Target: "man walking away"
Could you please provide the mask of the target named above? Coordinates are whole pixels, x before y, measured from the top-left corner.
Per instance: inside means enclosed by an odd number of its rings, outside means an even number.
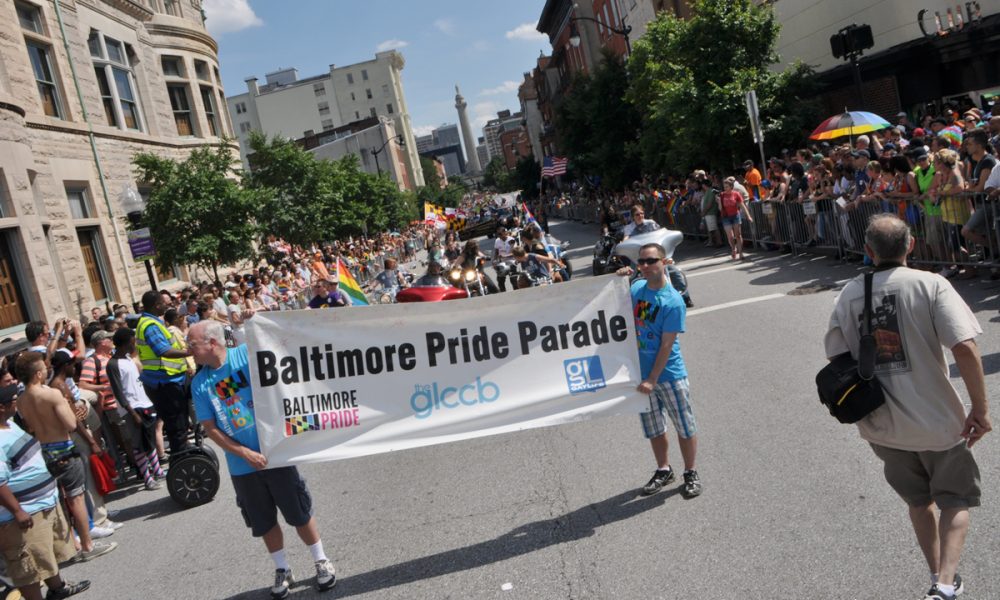
[[[644,433],[650,441],[658,469],[642,490],[643,495],[652,495],[676,479],[668,460],[667,416],[673,421],[685,466],[682,492],[688,499],[702,494],[702,485],[695,467],[697,444],[697,428],[690,401],[690,393],[686,370],[677,336],[683,332],[686,312],[684,300],[666,278],[666,251],[660,244],[646,244],[639,249],[638,270],[644,278],[636,281],[631,289],[639,352],[642,381],[636,390],[650,398],[650,410],[640,415]],[[619,276],[631,276],[633,272],[629,266],[616,271]]]
[[[267,468],[267,460],[260,452],[254,412],[247,347],[227,348],[221,324],[209,321],[195,324],[188,333],[188,345],[197,363],[203,366],[191,383],[197,417],[206,430],[206,435],[225,451],[228,465],[238,504],[254,537],[261,537],[276,566],[275,579],[270,591],[273,599],[280,600],[287,597],[294,580],[283,547],[283,532],[277,520],[278,509],[308,547],[314,562],[317,586],[320,591],[332,589],[336,582],[334,566],[326,557],[312,510],[312,499],[305,482],[295,467]]]
[[[909,517],[929,569],[932,586],[924,600],[952,600],[965,590],[957,569],[969,524],[969,508],[980,505],[980,473],[970,448],[992,428],[986,396],[983,367],[975,339],[982,330],[968,306],[944,277],[903,266],[914,245],[908,225],[894,215],[883,214],[873,217],[865,232],[865,250],[875,264],[872,301],[872,327],[877,343],[876,375],[885,392],[885,404],[857,423],[860,434],[883,462],[886,481],[909,506]],[[858,357],[864,298],[863,276],[846,285],[839,297],[824,341],[828,358],[848,352]],[[950,348],[971,399],[969,414],[951,383],[943,347]]]

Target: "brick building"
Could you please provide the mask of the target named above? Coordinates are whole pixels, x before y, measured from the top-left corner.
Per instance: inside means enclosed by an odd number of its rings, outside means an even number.
[[[150,286],[143,264],[132,261],[119,197],[127,184],[145,192],[130,161],[136,153],[148,152],[183,160],[192,150],[231,134],[218,67],[217,44],[204,29],[200,0],[10,0],[0,4],[0,286],[0,337],[19,334],[28,320],[87,316],[92,308],[114,302],[132,303]],[[185,267],[155,274],[160,285],[188,277]]]

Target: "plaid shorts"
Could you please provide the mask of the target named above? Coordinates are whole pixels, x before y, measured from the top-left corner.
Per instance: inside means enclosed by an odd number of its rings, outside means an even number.
[[[650,411],[639,413],[645,437],[649,439],[661,436],[666,433],[666,420],[668,415],[681,439],[690,439],[698,432],[690,401],[690,392],[688,379],[684,378],[670,382],[658,383],[649,396],[650,404]]]

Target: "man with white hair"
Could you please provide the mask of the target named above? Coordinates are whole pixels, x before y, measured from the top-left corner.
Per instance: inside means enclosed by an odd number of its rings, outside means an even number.
[[[953,600],[965,590],[957,569],[969,525],[969,508],[980,505],[980,473],[970,448],[992,429],[981,358],[974,338],[982,331],[969,308],[945,277],[905,267],[906,258],[915,245],[907,224],[893,214],[874,215],[865,233],[865,250],[875,265],[871,303],[872,331],[877,343],[875,374],[884,391],[885,403],[857,423],[859,432],[883,463],[886,481],[908,505],[911,523],[929,568],[932,585],[924,600]],[[826,355],[832,358],[848,352],[858,357],[864,308],[863,275],[849,282],[838,297],[825,339]],[[949,348],[972,401],[969,413],[951,382],[943,348]]]
[[[197,323],[190,328],[187,340],[188,347],[197,364],[203,367],[194,378],[191,387],[197,417],[209,437],[225,451],[228,465],[237,500],[245,521],[254,537],[261,537],[276,567],[274,583],[270,590],[273,600],[282,600],[288,596],[294,581],[284,550],[283,532],[276,518],[279,510],[287,523],[295,528],[299,536],[310,550],[315,567],[317,588],[321,591],[332,589],[336,582],[335,569],[325,554],[315,519],[312,515],[312,499],[306,484],[294,466],[267,469],[267,458],[261,454],[256,427],[247,347],[243,345],[227,349],[223,325],[209,320]]]

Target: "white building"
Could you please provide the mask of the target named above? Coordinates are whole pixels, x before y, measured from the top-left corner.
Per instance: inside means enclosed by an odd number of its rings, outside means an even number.
[[[372,174],[386,173],[399,184],[400,189],[414,189],[407,170],[407,155],[405,148],[395,141],[397,134],[392,120],[384,117],[366,119],[344,127],[317,134],[307,139],[306,147],[319,159],[336,160],[352,154],[358,157],[361,169]]]
[[[245,167],[248,150],[247,142],[250,131],[257,130],[271,136],[276,135],[296,139],[337,128],[363,119],[384,117],[392,120],[395,131],[403,135],[408,179],[414,187],[423,185],[416,140],[413,135],[400,74],[406,62],[398,51],[376,53],[375,59],[343,67],[331,65],[330,72],[300,80],[296,69],[282,69],[265,75],[265,85],[259,86],[256,78],[247,78],[248,93],[227,97],[234,130],[239,140]]]

